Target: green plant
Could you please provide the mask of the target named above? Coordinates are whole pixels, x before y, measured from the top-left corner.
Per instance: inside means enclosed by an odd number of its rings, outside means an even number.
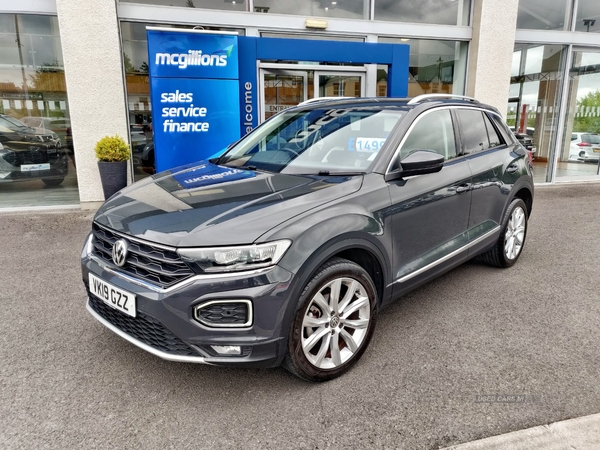
[[[124,139],[117,135],[113,136],[105,136],[96,143],[95,150],[96,156],[99,161],[108,162],[128,161],[130,157],[130,150],[129,146]]]

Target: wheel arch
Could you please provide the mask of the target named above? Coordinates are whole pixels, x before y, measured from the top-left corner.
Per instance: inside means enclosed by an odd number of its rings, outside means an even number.
[[[390,295],[387,291],[389,263],[382,252],[372,240],[361,233],[344,233],[333,240],[325,243],[315,250],[301,266],[296,270],[298,287],[295,291],[301,291],[303,287],[315,274],[322,265],[333,258],[338,257],[351,261],[362,267],[370,276],[375,285],[378,296],[378,306]]]
[[[520,198],[525,204],[527,208],[527,218],[531,215],[533,203],[533,190],[529,183],[523,183],[519,186],[515,186],[515,192],[508,203],[509,204],[516,198]]]

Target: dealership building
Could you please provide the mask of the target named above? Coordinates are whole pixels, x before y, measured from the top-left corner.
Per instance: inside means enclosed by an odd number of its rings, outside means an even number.
[[[256,110],[251,111],[259,123],[280,111],[312,98],[327,96],[387,96],[390,66],[373,61],[339,62],[318,53],[328,45],[310,46],[316,54],[307,61],[285,56],[297,54],[294,41],[298,39],[347,42],[404,44],[408,46],[408,97],[430,93],[466,95],[495,106],[523,139],[530,139],[536,149],[533,164],[536,184],[600,180],[598,157],[600,153],[600,12],[599,0],[145,0],[0,0],[0,139],[21,123],[56,137],[67,150],[62,171],[51,181],[37,176],[32,164],[18,163],[15,153],[0,145],[0,211],[14,208],[97,207],[104,199],[94,151],[95,143],[104,136],[117,134],[126,138],[131,146],[130,182],[139,180],[154,172],[147,153],[153,140],[147,26],[231,33],[248,37],[286,39],[284,50],[256,61]],[[48,164],[52,154],[31,148],[29,157],[37,164]]]

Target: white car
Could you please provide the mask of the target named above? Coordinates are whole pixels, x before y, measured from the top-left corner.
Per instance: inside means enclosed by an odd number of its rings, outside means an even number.
[[[589,161],[596,162],[600,159],[600,135],[593,133],[589,133],[573,132],[571,138],[569,160]]]

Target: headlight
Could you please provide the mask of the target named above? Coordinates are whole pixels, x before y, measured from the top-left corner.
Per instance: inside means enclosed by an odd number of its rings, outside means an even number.
[[[91,233],[87,236],[83,247],[81,256],[82,258],[87,257],[92,253],[93,247],[93,241],[92,243],[93,238],[93,234],[90,232]]]
[[[178,252],[184,261],[196,266],[206,273],[214,273],[231,272],[249,270],[267,267],[274,265],[279,261],[291,244],[290,240],[282,240],[264,244],[232,247],[202,248],[186,248],[178,249]]]
[[[39,141],[43,142],[43,138],[41,135],[37,135],[21,134],[21,136],[24,140],[31,141]]]

